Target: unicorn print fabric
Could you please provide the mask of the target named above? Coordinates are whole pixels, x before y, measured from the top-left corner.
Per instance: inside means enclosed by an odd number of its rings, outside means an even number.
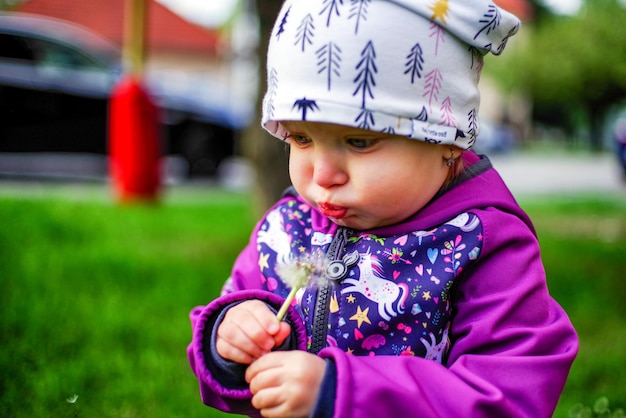
[[[511,36],[519,30],[520,21],[488,0],[394,0],[290,0],[285,2],[271,36],[267,59],[268,87],[263,106],[263,125],[270,133],[283,140],[287,133],[278,121],[299,120],[334,123],[408,137],[433,143],[451,144],[466,150],[473,145],[479,132],[478,110],[480,99],[478,85],[484,55],[490,52],[500,54]]]
[[[448,332],[451,314],[450,291],[458,274],[473,263],[480,253],[482,232],[478,217],[464,212],[439,227],[426,231],[411,231],[385,237],[369,233],[356,233],[347,240],[344,254],[356,256],[341,258],[355,260],[347,263],[346,277],[340,281],[343,285],[334,287],[329,294],[328,325],[324,324],[325,345],[338,348],[355,355],[406,355],[423,357],[442,363],[449,347]],[[301,253],[327,252],[332,236],[314,231],[309,207],[292,200],[270,212],[259,230],[257,244],[260,259],[264,260],[260,275],[265,289],[284,297],[290,292],[278,278],[274,267],[288,258]],[[312,329],[311,324],[315,324],[315,307],[319,288],[313,287],[298,294],[296,309],[306,318],[307,335],[314,335],[320,331]]]

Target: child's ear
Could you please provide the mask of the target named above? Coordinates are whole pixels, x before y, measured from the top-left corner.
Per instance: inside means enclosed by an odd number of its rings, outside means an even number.
[[[449,146],[443,145],[441,147],[442,157],[444,161],[445,165],[449,166],[447,167],[452,167],[454,164],[455,160],[459,154],[455,148],[457,148],[453,146]]]
[[[452,145],[438,145],[442,148],[441,149],[442,158],[447,161],[449,160],[453,160],[459,158],[463,152],[463,149],[459,148],[458,146]]]

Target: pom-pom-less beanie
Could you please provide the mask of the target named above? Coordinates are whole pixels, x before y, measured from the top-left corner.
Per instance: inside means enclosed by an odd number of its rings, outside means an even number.
[[[473,145],[479,132],[478,111],[480,99],[478,85],[484,55],[490,52],[500,55],[509,37],[518,31],[520,23],[516,17],[487,0],[286,0],[272,31],[267,58],[267,90],[263,104],[262,125],[276,137],[284,139],[287,134],[280,121],[304,121],[334,123],[397,135],[439,144],[452,144],[466,150]]]

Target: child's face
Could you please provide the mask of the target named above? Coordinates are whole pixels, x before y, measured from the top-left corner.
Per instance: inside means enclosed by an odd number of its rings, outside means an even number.
[[[450,146],[435,145],[416,140],[339,125],[308,122],[283,122],[282,124],[290,133],[288,140],[290,144],[290,177],[295,188],[304,199],[337,224],[359,230],[366,230],[398,223],[420,210],[437,192],[444,182],[449,170],[444,161],[450,154]]]

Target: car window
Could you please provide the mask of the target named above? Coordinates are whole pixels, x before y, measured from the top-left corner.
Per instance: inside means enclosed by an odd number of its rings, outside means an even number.
[[[0,58],[5,59],[34,61],[35,57],[34,52],[26,39],[12,35],[0,33]]]
[[[54,66],[79,69],[81,68],[102,69],[103,65],[91,57],[74,48],[58,43],[42,39],[23,36],[18,36],[10,34],[0,34],[0,57],[15,60],[29,61],[33,64],[39,65]]]
[[[82,53],[77,50],[64,45],[43,40],[40,40],[40,61],[49,64],[54,64],[72,68],[81,67],[101,68],[103,66],[90,57]]]

